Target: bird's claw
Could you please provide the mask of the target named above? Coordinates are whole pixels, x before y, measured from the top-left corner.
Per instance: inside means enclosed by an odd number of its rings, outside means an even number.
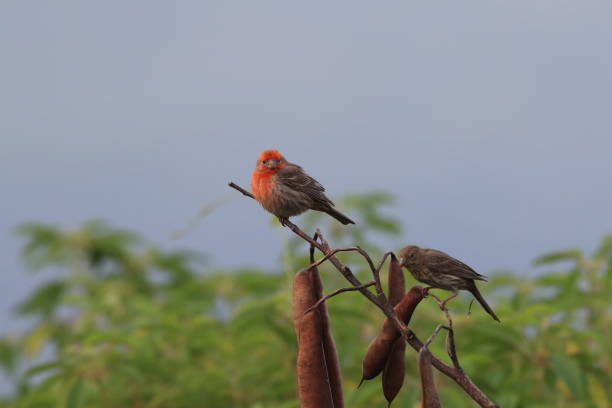
[[[284,228],[287,224],[286,223],[288,222],[288,218],[282,217],[278,217],[280,223]]]

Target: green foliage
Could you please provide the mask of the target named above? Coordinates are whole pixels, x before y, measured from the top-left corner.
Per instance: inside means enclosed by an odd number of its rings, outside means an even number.
[[[18,229],[26,241],[23,252],[24,262],[35,270],[52,267],[59,274],[36,289],[16,308],[17,313],[34,319],[30,330],[0,338],[0,369],[16,383],[14,395],[6,396],[0,407],[175,407],[296,408],[294,363],[296,351],[291,312],[291,280],[294,272],[308,264],[308,246],[287,234],[282,271],[266,271],[250,268],[220,270],[208,265],[202,254],[186,251],[166,251],[153,246],[140,237],[97,221],[71,231],[32,223]],[[467,373],[489,395],[503,407],[608,407],[612,388],[612,319],[609,302],[612,291],[612,237],[607,237],[591,257],[575,249],[542,256],[535,262],[550,269],[534,278],[498,272],[482,289],[504,323],[497,324],[476,304],[468,317],[469,295],[451,301],[459,357]],[[357,293],[346,293],[328,301],[343,373],[347,407],[385,406],[379,379],[369,381],[356,391],[364,351],[381,326],[383,315]],[[380,206],[393,204],[390,195],[349,196],[338,205],[360,215],[359,224],[348,229],[313,212],[301,220],[306,232],[323,225],[333,247],[360,244],[378,258],[383,252],[380,242],[371,241],[372,232],[382,239],[397,238],[401,231],[396,220],[380,211]],[[409,348],[406,383],[393,407],[414,407],[420,398],[415,353]],[[419,307],[411,325],[423,340],[445,318],[432,301],[426,300]],[[470,407],[475,405],[451,380],[436,372],[443,404],[455,407]],[[326,292],[348,285],[336,271],[324,265],[321,270]],[[363,262],[356,254],[340,254],[362,281],[370,278]],[[446,359],[442,334],[431,347],[435,354]]]

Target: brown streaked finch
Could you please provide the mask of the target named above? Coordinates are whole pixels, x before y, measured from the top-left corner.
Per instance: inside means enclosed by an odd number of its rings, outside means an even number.
[[[420,248],[416,246],[408,246],[399,251],[400,265],[406,267],[415,279],[434,288],[448,290],[455,293],[441,304],[445,305],[447,301],[457,296],[459,290],[466,290],[470,292],[486,311],[490,315],[499,322],[499,319],[480,293],[474,281],[477,280],[487,281],[486,276],[479,274],[467,265],[445,253],[434,249]]]

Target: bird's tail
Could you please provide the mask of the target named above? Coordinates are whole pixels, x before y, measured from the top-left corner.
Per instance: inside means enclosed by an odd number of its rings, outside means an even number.
[[[345,225],[350,224],[355,224],[355,222],[331,206],[327,208],[324,211],[331,216],[336,219],[340,222]]]
[[[473,281],[471,286],[468,290],[472,293],[476,300],[478,301],[488,314],[490,314],[496,321],[500,322],[500,320],[492,309],[485,300],[474,283],[473,284]]]

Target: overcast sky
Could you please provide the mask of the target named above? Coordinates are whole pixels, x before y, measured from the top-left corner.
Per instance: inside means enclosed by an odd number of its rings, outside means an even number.
[[[531,259],[544,252],[575,245],[592,250],[603,235],[612,232],[612,1],[556,0],[383,2],[193,1],[73,1],[33,2],[5,0],[0,2],[0,264],[4,278],[0,290],[0,326],[12,327],[7,310],[31,289],[35,278],[26,274],[16,258],[21,244],[11,232],[15,225],[32,219],[71,227],[95,216],[135,230],[166,247],[188,247],[210,253],[213,264],[276,266],[281,245],[277,229],[262,209],[226,188],[231,179],[246,187],[259,151],[276,147],[325,185],[332,199],[348,192],[390,191],[399,198],[393,213],[403,220],[407,232],[397,246],[412,243],[439,248],[465,261],[486,275],[499,267],[529,273]],[[227,194],[236,196],[179,242],[168,236],[188,221],[200,207]]]

